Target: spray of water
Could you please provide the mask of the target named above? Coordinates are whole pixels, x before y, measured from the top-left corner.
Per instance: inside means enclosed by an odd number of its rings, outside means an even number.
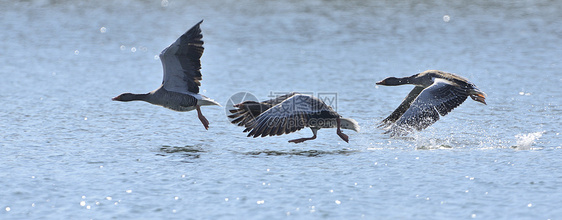
[[[519,134],[515,135],[516,141],[516,146],[513,147],[520,150],[528,150],[532,149],[532,145],[543,135],[544,131],[540,131],[542,132],[537,132],[525,134]]]

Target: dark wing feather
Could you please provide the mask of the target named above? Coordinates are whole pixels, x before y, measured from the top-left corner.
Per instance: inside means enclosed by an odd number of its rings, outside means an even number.
[[[381,121],[379,127],[385,127],[390,125],[400,118],[410,107],[413,101],[414,101],[424,88],[420,86],[415,86],[411,91],[404,99],[402,102],[388,117]]]
[[[191,92],[197,94],[199,93],[200,80],[203,78],[200,71],[201,67],[200,59],[204,51],[200,24],[204,21],[200,21],[176,40],[175,42],[161,52],[160,57],[164,69],[163,86],[166,90],[183,93]]]
[[[253,122],[248,124],[248,126],[245,130],[245,132],[249,131],[248,137],[261,137],[278,135],[291,133],[299,130],[307,126],[308,119],[329,112],[333,112],[333,110],[319,99],[308,95],[298,94],[293,94],[293,95],[276,105],[272,107],[255,118]],[[338,115],[334,111],[333,115]]]
[[[280,96],[276,97],[266,101],[261,102],[261,106],[257,107],[254,103],[253,106],[248,105],[244,105],[236,109],[229,110],[232,114],[227,116],[232,119],[234,119],[230,122],[239,126],[249,127],[253,124],[253,120],[259,115],[263,112],[267,111],[270,107],[276,105],[299,93],[292,92],[294,93],[290,93]]]
[[[426,128],[436,122],[440,117],[438,116],[444,116],[464,102],[468,96],[468,93],[462,88],[456,85],[450,84],[450,81],[436,79],[435,83],[423,90],[413,102],[410,107],[390,128],[386,133],[390,133],[393,136],[399,136],[404,135],[414,130],[421,130]]]

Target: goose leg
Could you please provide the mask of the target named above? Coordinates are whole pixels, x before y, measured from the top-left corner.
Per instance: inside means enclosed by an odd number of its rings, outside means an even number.
[[[318,129],[314,128],[311,128],[312,132],[313,132],[313,136],[309,138],[302,138],[291,140],[288,141],[291,143],[301,143],[308,140],[312,140],[316,139],[317,135],[317,133]]]
[[[348,136],[341,131],[341,123],[340,118],[338,118],[336,119],[337,125],[337,133],[339,137],[343,140],[348,143],[349,141],[349,140]]]
[[[209,127],[209,121],[205,118],[201,112],[200,107],[199,105],[196,105],[196,108],[198,116],[199,119],[205,128],[207,131]]]

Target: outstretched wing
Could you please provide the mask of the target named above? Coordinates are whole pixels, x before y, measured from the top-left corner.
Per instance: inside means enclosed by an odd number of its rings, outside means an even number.
[[[175,42],[161,52],[160,57],[163,66],[164,72],[162,85],[164,89],[185,94],[188,93],[193,93],[198,94],[199,92],[200,80],[203,78],[200,71],[201,67],[200,59],[204,51],[200,24],[204,21],[200,21],[176,40]]]
[[[273,106],[278,104],[295,95],[300,93],[293,92],[280,96],[271,99],[260,103],[254,102],[239,106],[238,108],[230,110],[232,114],[227,116],[232,119],[230,122],[239,126],[249,127],[252,123],[254,119],[262,113],[266,111]]]
[[[458,86],[451,84],[453,82],[441,79],[435,79],[435,83],[425,89],[424,89],[412,103],[410,107],[404,113],[389,129],[386,133],[390,133],[393,136],[400,136],[405,135],[414,129],[419,131],[426,128],[436,122],[440,116],[444,116],[464,102],[467,99],[468,95],[467,91]]]
[[[248,124],[244,132],[250,132],[247,137],[271,136],[291,133],[299,130],[307,126],[309,119],[316,118],[339,117],[339,115],[323,102],[316,98],[308,95],[298,94],[294,94],[288,98],[259,115],[252,121]]]
[[[415,86],[410,92],[404,99],[402,102],[388,117],[381,121],[379,126],[377,127],[386,127],[390,125],[399,119],[410,107],[412,103],[418,96],[424,88],[420,86]]]

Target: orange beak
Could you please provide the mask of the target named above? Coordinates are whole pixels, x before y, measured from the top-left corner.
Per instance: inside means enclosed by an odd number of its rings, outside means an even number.
[[[486,105],[487,105],[485,101],[485,97],[486,98],[483,94],[474,94],[472,97],[474,100],[482,103]]]

